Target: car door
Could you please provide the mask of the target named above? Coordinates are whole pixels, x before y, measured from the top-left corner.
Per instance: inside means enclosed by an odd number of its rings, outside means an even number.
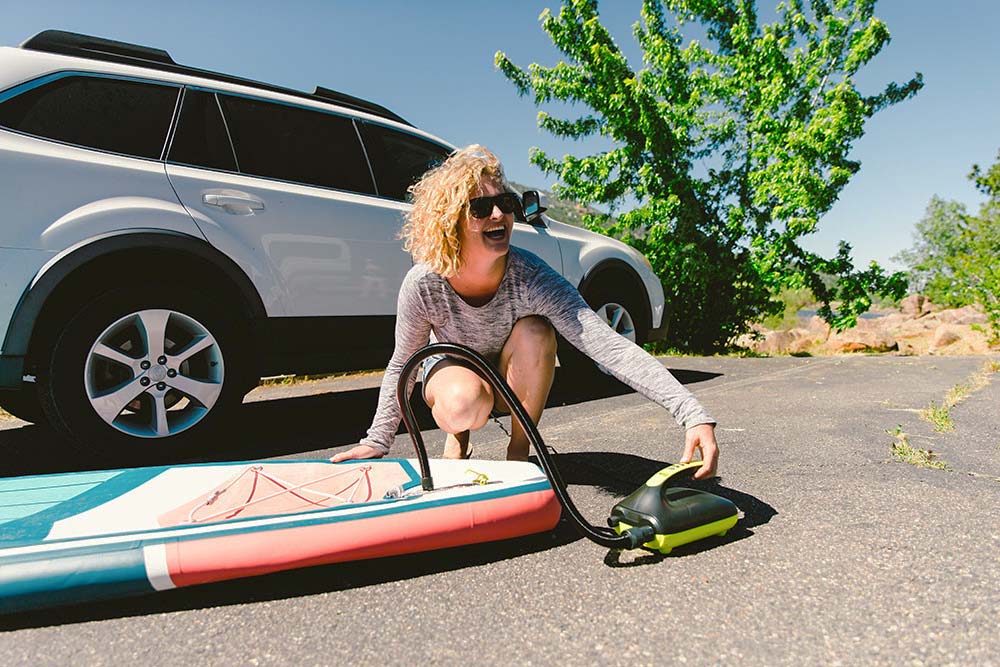
[[[298,105],[188,88],[168,157],[168,175],[178,195],[211,243],[242,265],[259,288],[269,316],[292,318],[394,316],[399,287],[412,262],[398,239],[404,205],[377,197],[372,175],[352,118]]]

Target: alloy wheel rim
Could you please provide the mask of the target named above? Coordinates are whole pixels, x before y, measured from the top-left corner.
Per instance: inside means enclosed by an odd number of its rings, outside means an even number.
[[[615,332],[624,337],[632,343],[636,343],[636,335],[634,323],[630,314],[625,307],[617,303],[612,302],[601,306],[596,311],[599,317],[612,328]],[[597,364],[597,368],[603,373],[607,375],[612,375],[606,367],[601,364]]]
[[[628,310],[623,306],[617,303],[612,302],[604,305],[597,309],[597,313],[602,319],[607,324],[620,335],[634,343],[636,342],[636,335],[634,322]]]
[[[218,400],[223,386],[224,368],[222,353],[218,342],[205,326],[190,316],[169,309],[145,309],[128,314],[104,329],[88,351],[84,371],[84,386],[91,407],[103,421],[119,432],[135,437],[156,439],[173,436],[192,427],[206,417]]]

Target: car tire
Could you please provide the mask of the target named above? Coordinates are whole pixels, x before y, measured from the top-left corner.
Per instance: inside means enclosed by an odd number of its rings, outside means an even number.
[[[239,405],[248,383],[245,325],[191,287],[139,286],[106,292],[89,301],[66,325],[52,347],[47,372],[38,379],[42,407],[53,427],[86,453],[126,465],[174,460],[193,454],[209,435],[218,432],[233,409]]]
[[[643,343],[648,326],[645,322],[639,295],[622,279],[603,279],[586,288],[582,295],[590,307],[607,323],[620,334],[639,345]],[[584,354],[564,340],[560,338],[558,353],[560,364],[564,374],[580,379],[607,380],[609,376],[606,371]]]
[[[41,425],[45,424],[46,420],[39,399],[37,386],[32,383],[26,383],[18,390],[0,391],[0,408],[21,420]]]

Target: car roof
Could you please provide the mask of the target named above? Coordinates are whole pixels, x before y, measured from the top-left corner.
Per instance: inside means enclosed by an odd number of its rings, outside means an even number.
[[[412,124],[385,107],[363,99],[320,86],[312,93],[178,64],[165,50],[76,33],[57,30],[45,30],[28,39],[20,45],[22,49],[135,66],[254,88],[258,90],[328,103],[380,117],[411,127]]]

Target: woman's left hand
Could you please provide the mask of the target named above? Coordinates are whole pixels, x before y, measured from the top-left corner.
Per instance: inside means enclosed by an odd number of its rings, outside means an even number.
[[[704,463],[694,475],[694,479],[705,479],[715,476],[718,462],[718,447],[715,436],[714,425],[710,424],[700,424],[687,429],[685,436],[685,446],[684,453],[680,462],[685,464],[693,459],[696,450],[700,451]]]

